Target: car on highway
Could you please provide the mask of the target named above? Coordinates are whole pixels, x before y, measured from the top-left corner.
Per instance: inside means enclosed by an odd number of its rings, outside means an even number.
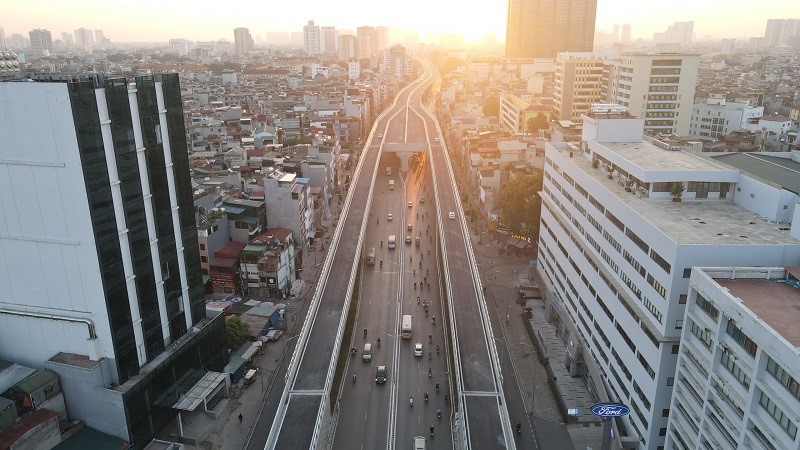
[[[422,203],[424,203],[425,199],[424,196],[420,196],[419,202]]]
[[[377,138],[381,138],[384,136],[381,134],[377,134]]]
[[[381,384],[385,383],[387,379],[387,370],[385,365],[380,365],[378,366],[377,367],[376,376],[375,381],[376,379],[376,383]]]
[[[407,231],[411,232],[412,230],[413,232],[413,226],[410,222],[408,225],[407,223]]]
[[[393,215],[392,213],[388,213],[387,220],[388,221],[392,221],[393,219]]]
[[[455,213],[452,211],[450,211],[448,215],[449,219],[454,220],[455,218]]]
[[[435,142],[440,142],[440,140],[437,136],[435,139]]]
[[[410,209],[413,205],[413,202],[411,201],[408,202],[408,206]]]
[[[414,347],[414,355],[415,357],[419,357],[423,356],[423,344],[421,343],[416,343]]]
[[[406,244],[411,244],[412,242],[412,237],[410,236],[406,236],[405,239]]]

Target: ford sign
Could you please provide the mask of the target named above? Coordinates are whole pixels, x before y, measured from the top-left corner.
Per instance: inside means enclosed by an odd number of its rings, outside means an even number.
[[[627,415],[630,411],[629,407],[621,404],[615,403],[599,403],[592,406],[591,409],[592,413],[598,416],[607,418],[614,417],[618,417]]]

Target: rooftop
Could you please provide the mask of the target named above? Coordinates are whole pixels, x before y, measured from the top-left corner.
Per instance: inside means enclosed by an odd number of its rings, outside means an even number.
[[[769,182],[775,183],[781,187],[796,194],[800,194],[800,162],[795,161],[785,157],[773,156],[765,154],[743,153],[731,153],[713,156],[714,159],[730,165],[749,174]]]
[[[773,279],[737,278],[733,279],[725,278],[718,278],[714,280],[721,286],[729,291],[731,295],[741,300],[743,304],[767,325],[784,338],[795,347],[800,347],[800,310],[796,307],[800,301],[800,290],[785,283],[780,283]]]
[[[666,151],[649,142],[644,141],[635,143],[615,142],[605,142],[600,144],[622,157],[631,163],[647,171],[715,171],[724,170],[718,165],[704,158],[683,151]]]
[[[749,210],[729,201],[721,200],[706,200],[674,202],[669,198],[663,200],[643,198],[626,191],[617,179],[608,180],[605,171],[591,167],[591,162],[579,156],[569,159],[583,172],[612,193],[632,209],[678,244],[719,245],[740,245],[791,244],[800,245],[799,241],[790,236],[789,231],[780,230],[784,225],[769,222],[757,217]],[[665,155],[686,154],[682,152],[669,152],[647,144]],[[568,154],[569,149],[565,147],[561,151]],[[646,161],[640,161],[641,164],[651,164]]]

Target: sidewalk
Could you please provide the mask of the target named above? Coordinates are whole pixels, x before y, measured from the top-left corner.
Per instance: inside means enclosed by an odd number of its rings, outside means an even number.
[[[482,244],[478,245],[479,237],[472,234],[473,247],[487,290],[486,301],[496,308],[500,317],[505,310],[508,320],[502,324],[501,330],[511,352],[513,368],[524,395],[523,400],[534,422],[543,449],[549,448],[546,444],[549,437],[555,437],[566,427],[575,449],[593,448],[598,450],[601,446],[602,422],[589,411],[593,402],[582,379],[570,377],[564,364],[567,345],[557,333],[555,327],[547,320],[544,299],[527,300],[525,307],[530,308],[532,316],[528,318],[518,300],[517,285],[536,281],[527,280],[530,257],[499,256],[500,244],[490,239],[490,233],[483,233],[480,238]],[[575,418],[569,418],[569,423],[565,425],[566,411],[571,408],[578,408],[580,414]],[[539,357],[537,346],[543,349],[543,359]],[[540,336],[539,343],[533,340]]]

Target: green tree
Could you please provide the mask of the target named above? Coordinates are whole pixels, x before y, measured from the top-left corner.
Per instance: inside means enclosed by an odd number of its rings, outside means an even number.
[[[542,188],[542,171],[536,171],[530,174],[517,176],[511,179],[503,186],[500,204],[500,219],[510,232],[526,235],[534,239],[538,238],[540,217],[541,199],[538,193]]]
[[[547,116],[540,112],[536,117],[528,119],[526,124],[527,132],[533,134],[540,130],[548,128],[549,124],[548,121]]]
[[[484,117],[499,117],[499,97],[488,97],[484,102],[483,107],[483,111]]]
[[[241,347],[246,342],[251,340],[251,335],[249,329],[238,317],[232,316],[227,318],[226,319],[226,329],[227,347],[232,350]]]

